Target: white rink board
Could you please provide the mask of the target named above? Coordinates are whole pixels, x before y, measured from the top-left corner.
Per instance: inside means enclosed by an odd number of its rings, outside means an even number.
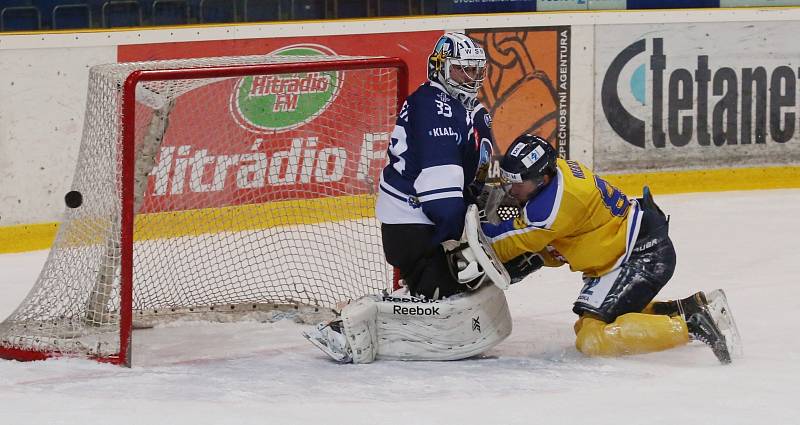
[[[64,209],[63,196],[69,189],[77,159],[82,133],[87,92],[89,64],[116,62],[116,47],[110,46],[74,46],[69,48],[20,49],[0,49],[0,226],[56,220]]]
[[[794,164],[800,160],[800,47],[796,41],[800,22],[778,22],[628,25],[613,31],[598,31],[595,41],[595,166],[600,171],[624,171],[672,168],[704,168]],[[762,91],[757,91],[758,83],[749,82],[749,74],[755,79],[761,72]],[[609,105],[615,98],[620,100],[621,108]],[[749,120],[745,111],[748,101],[750,112]]]

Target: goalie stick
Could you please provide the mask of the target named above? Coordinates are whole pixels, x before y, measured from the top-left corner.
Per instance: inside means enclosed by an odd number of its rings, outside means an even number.
[[[495,285],[504,290],[510,286],[511,280],[507,271],[492,248],[490,243],[484,234],[480,226],[479,212],[477,205],[473,204],[468,207],[465,219],[464,238],[469,245],[470,250],[478,264],[482,268],[486,275]]]

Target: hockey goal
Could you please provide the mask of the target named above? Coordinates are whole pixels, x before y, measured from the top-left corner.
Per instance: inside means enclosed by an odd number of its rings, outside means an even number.
[[[130,366],[132,329],[171,320],[273,320],[284,317],[314,322],[330,314],[336,303],[391,287],[393,274],[382,255],[379,226],[373,212],[378,177],[397,112],[408,90],[406,65],[397,58],[328,56],[302,48],[264,56],[227,57],[110,64],[91,68],[84,128],[72,189],[83,196],[79,207],[73,196],[41,274],[25,300],[0,326],[0,358],[34,360],[57,356],[79,356]]]

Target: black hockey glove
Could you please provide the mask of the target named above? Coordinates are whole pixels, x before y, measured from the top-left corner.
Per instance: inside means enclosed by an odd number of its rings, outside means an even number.
[[[465,188],[464,193],[464,197],[466,205],[473,204],[477,204],[481,210],[485,204],[486,197],[482,195],[485,186],[483,182],[474,181]]]
[[[544,264],[543,258],[539,254],[533,253],[524,253],[503,264],[511,277],[511,284],[517,283],[532,273],[541,268]]]

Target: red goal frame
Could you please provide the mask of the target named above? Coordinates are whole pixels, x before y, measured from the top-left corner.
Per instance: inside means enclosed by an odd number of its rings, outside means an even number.
[[[302,72],[343,71],[377,68],[395,68],[397,72],[397,107],[398,113],[409,93],[409,81],[407,64],[401,59],[396,57],[371,57],[333,60],[318,62],[280,63],[249,65],[237,65],[184,69],[134,70],[126,79],[123,86],[122,123],[121,215],[120,264],[120,345],[118,354],[105,357],[92,357],[95,361],[120,365],[131,366],[131,346],[133,327],[133,259],[134,208],[135,130],[136,85],[143,81],[194,79],[280,74]],[[0,347],[0,358],[14,359],[24,361],[42,360],[53,357],[59,357],[60,353]],[[397,288],[398,274],[395,268],[393,285]]]

